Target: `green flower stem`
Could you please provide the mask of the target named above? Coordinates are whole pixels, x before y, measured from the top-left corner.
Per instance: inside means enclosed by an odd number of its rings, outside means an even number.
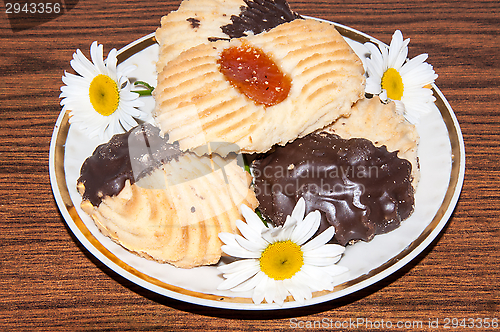
[[[247,159],[245,155],[242,155],[244,163],[244,167],[245,171],[246,171],[250,174],[251,174],[250,167],[250,166]]]
[[[259,217],[263,223],[264,223],[267,228],[268,226],[267,221],[265,219],[262,215],[261,211],[257,208],[255,211],[255,212]]]
[[[131,91],[138,94],[141,96],[150,96],[152,95],[152,91],[148,90],[141,90],[137,91]]]
[[[150,96],[155,88],[150,85],[146,82],[142,81],[136,81],[135,83],[134,81],[134,86],[140,85],[146,88],[146,90],[141,90],[131,91],[137,93],[141,96]]]

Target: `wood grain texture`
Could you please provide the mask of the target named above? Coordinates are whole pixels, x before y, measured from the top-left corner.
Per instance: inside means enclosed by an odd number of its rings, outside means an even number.
[[[423,321],[423,330],[429,330],[427,321],[438,319],[442,328],[445,318],[500,318],[500,191],[500,144],[500,83],[500,2],[496,0],[482,1],[454,0],[435,1],[411,0],[290,1],[292,8],[301,14],[327,19],[355,28],[387,43],[395,29],[402,30],[404,37],[411,37],[410,57],[426,52],[439,77],[437,83],[457,115],[465,140],[467,159],[466,177],[461,197],[449,224],[432,245],[407,266],[373,286],[347,297],[312,307],[282,312],[245,313],[199,307],[156,295],[142,289],[117,275],[91,256],[74,238],[59,213],[51,192],[48,171],[48,153],[51,134],[60,109],[58,96],[64,70],[68,70],[72,53],[79,47],[87,54],[92,40],[104,44],[105,55],[113,47],[119,48],[155,30],[161,16],[178,7],[180,0],[152,1],[80,0],[72,10],[53,20],[27,30],[12,32],[4,8],[0,14],[0,95],[2,115],[0,126],[0,242],[1,249],[0,304],[0,330],[12,331],[33,330],[56,331],[60,330],[151,331],[177,330],[232,331],[269,331],[290,329],[293,316],[302,322],[341,321],[363,319],[374,321]]]

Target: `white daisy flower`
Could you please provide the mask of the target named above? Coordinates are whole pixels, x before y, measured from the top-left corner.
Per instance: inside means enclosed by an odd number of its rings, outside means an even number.
[[[345,250],[342,246],[334,244],[327,244],[335,233],[334,226],[330,227],[312,240],[308,241],[316,232],[320,225],[320,211],[310,212],[304,219],[305,209],[305,200],[301,198],[283,226],[275,227],[271,225],[267,228],[257,214],[245,205],[242,205],[241,210],[246,222],[239,220],[235,224],[243,236],[229,233],[220,233],[219,237],[226,244],[221,247],[226,254],[243,259],[218,267],[226,279],[219,285],[218,290],[247,291],[253,290],[252,300],[258,305],[265,299],[267,303],[276,303],[282,306],[287,296],[292,295],[295,300],[302,304],[307,300],[312,298],[312,291],[333,290],[334,277],[347,272],[347,268],[336,265]]]
[[[89,136],[109,139],[114,134],[126,131],[137,125],[136,119],[145,120],[148,114],[136,108],[144,105],[138,98],[139,94],[131,92],[131,85],[126,75],[136,68],[133,66],[126,67],[121,72],[117,70],[117,51],[113,48],[109,53],[107,59],[103,61],[103,46],[93,42],[90,48],[92,62],[87,59],[79,49],[73,55],[73,59],[70,63],[72,68],[80,75],[76,75],[66,72],[62,79],[65,85],[61,87],[61,103],[63,111],[70,110],[70,123],[77,126]]]
[[[437,77],[431,65],[425,62],[428,56],[427,54],[421,54],[410,60],[407,59],[409,39],[404,40],[401,31],[397,30],[393,35],[389,48],[385,45],[381,44],[377,46],[372,43],[365,43],[365,45],[371,53],[370,58],[366,58],[367,72],[368,76],[366,82],[366,86],[365,91],[370,94],[379,95],[381,99],[386,102],[391,100],[395,102],[397,110],[403,114],[411,122],[416,124],[421,114],[428,113],[433,107],[435,99],[429,86]]]

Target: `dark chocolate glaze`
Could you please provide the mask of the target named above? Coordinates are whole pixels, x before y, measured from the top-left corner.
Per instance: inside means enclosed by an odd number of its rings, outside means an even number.
[[[238,38],[247,36],[246,32],[250,30],[254,34],[258,34],[264,31],[267,31],[277,26],[286,22],[289,22],[301,17],[296,13],[292,11],[286,0],[244,0],[247,6],[242,6],[240,14],[231,16],[232,23],[221,27],[222,31],[231,38]]]
[[[192,28],[195,29],[199,27],[200,25],[200,21],[198,19],[194,18],[189,18],[185,20],[189,22],[190,22]]]
[[[114,135],[109,142],[98,146],[90,157],[86,159],[82,166],[78,182],[84,185],[85,190],[82,195],[83,199],[88,200],[95,206],[99,206],[104,197],[117,195],[123,188],[127,179],[132,184],[165,163],[180,155],[178,144],[167,144],[167,137],[161,137],[159,129],[149,124],[142,124],[123,134]]]
[[[411,162],[397,157],[397,152],[388,152],[385,146],[378,148],[366,139],[356,138],[345,140],[336,135],[323,133],[309,135],[283,147],[278,147],[266,156],[255,160],[252,165],[255,179],[255,188],[260,210],[264,216],[275,224],[282,225],[290,214],[300,197],[304,197],[306,204],[306,214],[317,209],[321,212],[321,225],[317,235],[332,224],[336,231],[333,241],[345,246],[351,241],[359,240],[370,241],[374,235],[388,232],[398,227],[401,221],[409,217],[413,211],[414,199],[414,191],[412,185]]]

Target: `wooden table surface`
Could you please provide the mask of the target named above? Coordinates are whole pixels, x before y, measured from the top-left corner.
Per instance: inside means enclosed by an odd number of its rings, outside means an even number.
[[[136,330],[144,331],[163,330],[246,331],[287,329],[321,322],[343,322],[361,319],[374,322],[373,329],[383,323],[423,321],[423,330],[430,330],[429,323],[438,320],[439,328],[453,327],[453,320],[474,319],[476,328],[480,318],[485,322],[500,318],[500,229],[499,225],[500,129],[500,2],[496,0],[460,0],[426,1],[421,0],[323,1],[290,0],[291,7],[301,14],[331,20],[357,29],[387,43],[396,29],[411,39],[409,57],[425,52],[439,77],[436,82],[452,106],[463,132],[467,158],[465,180],[460,200],[447,226],[429,248],[401,270],[376,284],[347,297],[304,309],[278,312],[241,312],[220,310],[192,305],[151,293],[119,276],[97,260],[81,246],[66,225],[52,195],[48,171],[50,138],[59,112],[61,78],[75,50],[80,47],[86,55],[93,40],[105,45],[105,55],[113,47],[119,48],[156,30],[161,16],[178,7],[180,0],[150,1],[119,1],[77,0],[66,2],[66,13],[39,23],[14,21],[10,22],[4,8],[0,14],[0,94],[2,114],[0,125],[0,244],[1,248],[0,301],[0,330],[100,330],[113,331]],[[362,325],[358,330],[371,330],[370,326]],[[480,330],[460,327],[451,330]],[[341,330],[354,330],[350,325]],[[336,330],[333,324],[326,329]]]

